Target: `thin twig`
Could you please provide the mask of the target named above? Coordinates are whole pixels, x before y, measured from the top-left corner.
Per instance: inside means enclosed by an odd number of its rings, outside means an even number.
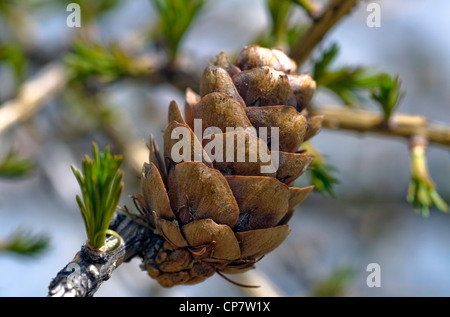
[[[297,42],[294,46],[290,54],[291,58],[295,60],[298,65],[302,65],[310,55],[313,50],[322,40],[329,30],[339,22],[339,20],[349,13],[353,7],[357,4],[358,0],[330,0],[326,6],[322,14],[314,20],[314,22],[311,26]]]
[[[346,107],[330,106],[315,106],[310,109],[311,115],[324,115],[322,126],[326,128],[378,134],[390,137],[400,137],[408,139],[415,135],[421,135],[427,139],[430,143],[450,147],[450,126],[448,125],[431,122],[426,117],[401,114],[392,115],[389,125],[384,124],[383,119],[383,114],[362,110],[350,109]]]

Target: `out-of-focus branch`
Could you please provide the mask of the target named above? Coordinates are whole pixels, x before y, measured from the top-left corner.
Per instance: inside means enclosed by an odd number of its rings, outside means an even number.
[[[313,0],[293,0],[295,3],[302,7],[309,16],[311,18],[315,20],[318,16],[320,12],[320,7],[318,3],[317,3]]]
[[[370,132],[379,134],[409,138],[414,135],[421,134],[431,143],[447,146],[450,146],[450,129],[448,125],[429,122],[425,117],[399,114],[395,115],[391,118],[390,125],[383,125],[383,114],[361,110],[355,110],[344,107],[315,106],[310,109],[311,115],[324,115],[323,126],[328,128],[350,130],[361,132]],[[0,134],[15,124],[27,120],[43,106],[47,100],[63,89],[68,81],[68,74],[64,65],[59,62],[55,62],[46,66],[32,79],[24,83],[15,99],[5,102],[0,108]],[[178,72],[170,71],[164,68],[159,68],[149,75],[149,80],[155,84],[169,80],[174,79],[178,88],[182,90],[197,82],[197,75],[182,70]],[[141,168],[135,161],[134,166]],[[135,148],[141,147],[136,144]]]
[[[293,47],[290,55],[296,62],[299,66],[304,63],[318,43],[320,43],[323,38],[331,28],[339,22],[339,20],[349,13],[353,7],[357,4],[358,0],[330,0],[320,15],[316,18],[311,26]]]
[[[314,106],[309,110],[312,115],[324,115],[322,126],[331,129],[349,130],[359,132],[373,133],[391,137],[400,137],[409,139],[415,135],[421,135],[427,139],[430,143],[450,147],[450,126],[448,125],[430,122],[426,117],[401,114],[394,114],[391,119],[388,125],[384,124],[383,114],[362,110],[350,109],[346,107],[328,106]]]
[[[68,69],[61,61],[56,61],[44,66],[35,77],[25,82],[15,98],[6,102],[0,106],[0,134],[16,124],[26,121],[39,111],[41,108],[45,106],[47,101],[52,98],[65,88],[70,80],[70,75]],[[176,69],[172,69],[170,65],[158,64],[159,58],[149,54],[140,57],[140,61],[148,66],[141,66],[148,68],[148,73],[146,76],[140,75],[135,78],[146,81],[156,85],[162,83],[169,82],[182,91],[189,87],[198,91],[199,87],[198,85],[200,74],[196,74],[180,67]],[[129,134],[126,124],[123,120],[117,120],[116,125],[105,127],[106,131],[110,137],[116,141],[125,154],[125,160],[132,166],[135,171],[140,172],[142,165],[148,152],[143,141],[137,140]]]
[[[20,89],[16,98],[6,102],[0,106],[0,134],[18,122],[25,121],[36,113],[45,103],[45,101],[52,97],[66,85],[67,81],[67,71],[63,64],[59,62],[54,62],[42,68],[35,77],[25,82]]]
[[[64,88],[69,81],[69,73],[65,65],[60,61],[55,61],[45,66],[32,78],[26,81],[20,88],[16,97],[0,105],[0,134],[17,123],[25,121],[30,118],[45,105],[47,101],[53,97]],[[140,75],[135,78],[146,80],[155,85],[168,82],[183,91],[188,87],[198,91],[198,83],[200,78],[200,74],[196,74],[181,67],[174,69],[169,64],[159,64],[160,59],[150,55],[141,56],[140,60],[149,65],[146,66],[149,72],[144,76]]]

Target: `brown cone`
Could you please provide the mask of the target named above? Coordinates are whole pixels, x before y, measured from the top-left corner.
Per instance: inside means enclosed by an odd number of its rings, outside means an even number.
[[[172,101],[169,108],[169,123],[164,133],[164,149],[161,154],[152,138],[150,145],[150,162],[144,165],[141,182],[142,193],[132,196],[140,212],[141,221],[166,240],[154,258],[145,259],[142,267],[163,286],[198,283],[218,271],[225,273],[238,273],[249,269],[266,254],[272,251],[282,243],[291,230],[287,224],[293,213],[297,204],[301,203],[312,190],[312,186],[304,188],[291,187],[294,182],[306,169],[313,159],[300,148],[301,144],[319,131],[322,117],[307,117],[304,110],[310,101],[315,89],[315,81],[308,74],[296,75],[297,65],[280,50],[274,50],[252,45],[243,49],[233,66],[224,53],[219,54],[213,63],[204,70],[201,81],[199,94],[187,89],[184,118],[177,104]],[[186,146],[180,145],[184,137]],[[201,121],[201,127],[195,126]]]

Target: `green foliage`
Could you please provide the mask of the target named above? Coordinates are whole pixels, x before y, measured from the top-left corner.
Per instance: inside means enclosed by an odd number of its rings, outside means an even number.
[[[266,3],[267,9],[271,22],[271,27],[270,32],[263,32],[261,38],[257,41],[259,45],[266,47],[274,47],[286,42],[286,38],[288,27],[288,17],[291,10],[292,4],[290,1],[284,1],[268,0]]]
[[[286,41],[289,49],[292,49],[299,39],[307,29],[307,25],[305,24],[298,24],[300,25],[295,25],[289,28],[286,32]]]
[[[345,66],[334,70],[330,70],[330,66],[337,56],[339,52],[339,48],[336,44],[332,44],[329,48],[324,50],[319,58],[314,62],[313,71],[313,76],[317,84],[330,90],[335,94],[348,106],[358,105],[359,106],[364,106],[370,98],[381,106],[385,121],[389,120],[395,108],[404,96],[404,92],[400,88],[401,83],[398,76],[391,77],[389,74],[377,72],[375,70],[363,67],[351,67]]]
[[[352,269],[348,267],[343,267],[335,270],[330,276],[319,282],[314,286],[311,296],[318,297],[335,297],[342,296],[344,293],[348,283],[350,282],[354,275],[354,273]]]
[[[203,0],[194,0],[190,1],[180,0],[151,0],[158,14],[159,19],[160,19],[157,31],[161,36],[168,50],[170,56],[170,60],[174,63],[178,52],[180,44],[187,31],[207,1]]]
[[[93,160],[86,155],[82,162],[82,168],[84,175],[76,167],[72,166],[72,170],[80,186],[82,194],[82,199],[77,195],[76,200],[81,211],[85,225],[89,245],[95,249],[99,249],[104,245],[106,236],[108,234],[115,236],[119,242],[109,250],[111,250],[117,247],[120,243],[120,237],[113,231],[108,228],[119,202],[124,185],[122,181],[123,173],[119,168],[122,161],[122,157],[117,155],[111,156],[108,145],[105,149],[105,152],[99,152],[97,144],[93,142]]]
[[[5,45],[0,45],[0,63],[7,63],[11,68],[14,74],[15,80],[17,84],[21,82],[24,78],[27,64],[27,59],[24,52],[20,46],[14,43],[10,43]]]
[[[297,8],[292,4],[296,1],[284,0],[267,0],[266,5],[271,23],[271,28],[269,32],[263,32],[259,39],[256,42],[260,45],[266,47],[284,47],[286,46],[290,48],[294,45],[307,26],[303,24],[296,24],[290,25],[289,21],[291,13]]]
[[[28,174],[32,171],[34,166],[33,162],[29,159],[20,157],[14,150],[10,150],[8,154],[0,160],[0,177],[11,178],[15,178],[24,176]]]
[[[80,41],[73,42],[72,52],[67,54],[64,60],[71,74],[71,78],[77,80],[84,81],[93,76],[97,76],[102,82],[109,82],[128,75],[136,76],[148,73],[148,69],[136,62],[136,59],[129,55],[120,47],[113,43],[105,47],[98,44],[87,43]]]
[[[330,70],[330,66],[337,56],[339,50],[337,45],[333,44],[328,49],[324,50],[319,58],[314,62],[313,71],[313,76],[319,86],[325,87],[333,92],[348,106],[357,105],[364,106],[369,97],[381,107],[385,123],[389,121],[393,112],[405,94],[401,89],[401,83],[398,75],[394,76],[384,73],[380,73],[361,67],[352,68],[348,67],[342,67],[336,70]],[[436,190],[427,169],[424,150],[419,147],[418,151],[412,150],[412,178],[408,190],[407,201],[411,203],[415,211],[425,216],[429,216],[429,208],[434,205],[441,211],[447,211],[448,207]],[[333,196],[332,184],[337,180],[332,176],[333,168],[316,159],[311,165],[311,181],[319,192]]]
[[[449,208],[445,201],[440,197],[432,180],[429,174],[427,166],[424,147],[421,145],[413,146],[411,153],[411,166],[412,178],[408,190],[407,201],[411,203],[415,211],[422,214],[425,217],[429,216],[429,208],[434,206],[441,211],[448,212]]]
[[[356,105],[361,106],[368,100],[368,92],[379,85],[380,74],[372,69],[361,67],[351,67],[345,66],[334,70],[330,70],[330,66],[337,56],[339,52],[339,48],[335,43],[329,48],[324,50],[319,58],[314,61],[313,72],[313,77],[316,81],[317,85],[324,87],[331,91],[338,97],[348,106],[352,106]]]
[[[303,148],[307,151],[307,153],[315,158],[309,166],[308,170],[310,178],[310,184],[314,186],[314,190],[320,193],[326,197],[335,197],[334,186],[336,184],[338,184],[338,180],[335,175],[336,169],[328,164],[326,160],[322,154],[318,152],[316,148],[309,141],[302,144]]]
[[[332,62],[336,58],[339,51],[339,46],[335,43],[334,43],[327,49],[323,50],[322,55],[314,61],[313,70],[313,76],[317,83],[318,82],[319,82],[325,77],[327,70]]]
[[[7,251],[22,255],[28,256],[32,256],[37,255],[41,253],[48,247],[49,239],[47,236],[40,234],[33,234],[29,231],[22,229],[18,229],[8,238],[4,241],[0,241],[0,251]]]
[[[338,180],[335,176],[336,170],[334,167],[329,165],[324,162],[318,162],[314,160],[309,167],[310,183],[314,186],[314,190],[320,193],[325,196],[331,197],[335,197],[334,185],[338,184]]]
[[[64,113],[61,113],[62,118],[60,119],[71,132],[77,135],[89,133],[93,133],[97,131],[104,131],[105,127],[113,126],[119,119],[114,108],[107,105],[101,96],[91,93],[84,87],[82,82],[71,82],[66,89],[62,92],[61,96],[65,106]],[[83,126],[79,126],[79,122],[83,122]]]
[[[384,114],[384,118],[386,122],[390,119],[393,111],[402,99],[405,93],[400,89],[401,83],[398,75],[393,77],[392,77],[387,74],[381,74],[378,78],[378,82],[376,86],[372,88],[371,92],[371,96],[373,100],[380,104]]]
[[[316,3],[312,0],[290,0],[294,3],[298,5],[304,10],[311,16],[314,16],[316,11]]]
[[[410,183],[408,190],[407,201],[411,203],[415,211],[425,217],[429,217],[429,208],[434,205],[440,210],[444,212],[448,212],[448,206],[444,200],[440,196],[436,190],[433,185],[426,181],[413,177]]]

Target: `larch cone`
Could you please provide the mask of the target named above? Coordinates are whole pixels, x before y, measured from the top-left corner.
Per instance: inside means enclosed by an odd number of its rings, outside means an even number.
[[[280,245],[286,238],[291,230],[288,224],[296,205],[300,204],[312,190],[312,186],[302,188],[292,187],[293,183],[306,169],[313,158],[300,149],[302,143],[316,134],[321,126],[321,117],[308,117],[305,109],[312,97],[316,87],[315,81],[307,74],[297,74],[297,64],[281,51],[253,45],[243,48],[233,65],[224,53],[220,53],[212,63],[202,73],[199,94],[187,89],[184,116],[174,100],[169,105],[168,124],[164,132],[164,147],[161,153],[152,137],[149,144],[150,162],[144,164],[141,179],[141,193],[132,196],[140,215],[134,217],[166,240],[155,256],[143,260],[142,268],[163,286],[168,287],[180,284],[191,284],[200,282],[217,272],[230,273],[240,273],[252,268],[257,261]]]

